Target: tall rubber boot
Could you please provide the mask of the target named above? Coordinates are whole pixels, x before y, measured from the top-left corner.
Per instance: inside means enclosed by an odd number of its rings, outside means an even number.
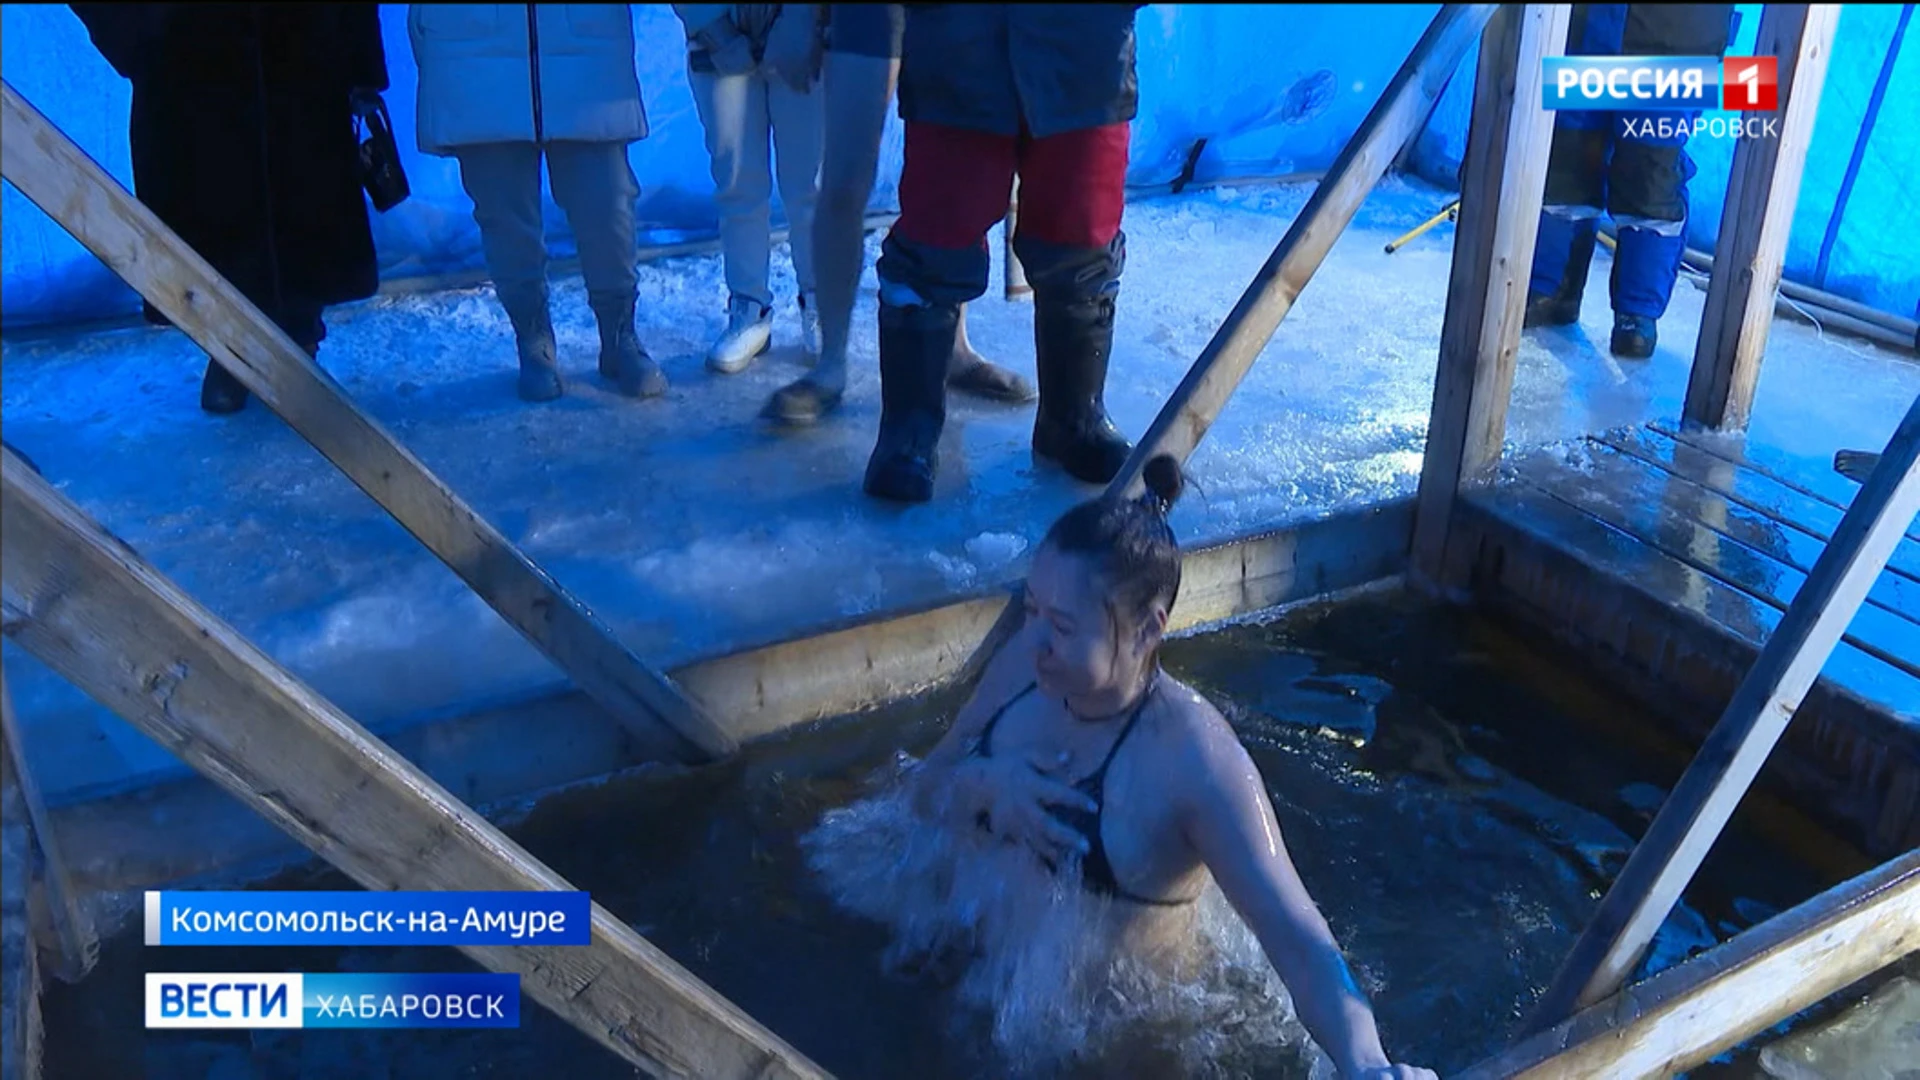
[[[959,320],[958,306],[940,305],[895,306],[882,302],[879,312],[879,355],[883,409],[878,437],[865,474],[864,489],[869,496],[900,502],[921,503],[930,500],[938,464],[938,445],[946,416],[945,381]]]
[[[1596,219],[1574,220],[1542,212],[1528,301],[1523,322],[1523,328],[1577,324],[1597,237]]]
[[[518,393],[522,399],[531,402],[549,401],[561,396],[563,389],[557,363],[557,349],[549,310],[548,291],[543,281],[533,285],[502,288],[496,285],[497,295],[513,327],[519,364]]]
[[[1625,359],[1649,359],[1657,347],[1657,320],[1664,315],[1682,264],[1686,238],[1683,230],[1668,237],[1646,228],[1627,226],[1619,228],[1610,288],[1615,323],[1610,342],[1611,353]]]
[[[1034,453],[1061,466],[1066,472],[1085,483],[1106,484],[1116,476],[1132,452],[1131,445],[1112,424],[1104,406],[1104,389],[1112,346],[1116,299],[1111,295],[1089,298],[1044,297],[1035,293],[1035,339],[1039,397],[1032,443]]]
[[[598,294],[590,296],[590,305],[596,320],[601,344],[598,367],[601,376],[614,384],[622,395],[642,398],[660,396],[669,388],[666,377],[657,363],[639,342],[634,317],[635,297],[630,294]]]

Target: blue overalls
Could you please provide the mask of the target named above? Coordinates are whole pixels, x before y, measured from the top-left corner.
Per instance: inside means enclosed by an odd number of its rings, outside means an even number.
[[[1614,314],[1658,320],[1669,304],[1685,247],[1689,181],[1698,171],[1685,151],[1686,130],[1700,113],[1567,111],[1557,113],[1530,289],[1532,299],[1562,297],[1572,322],[1586,279],[1600,213],[1612,215],[1618,236],[1609,291]],[[1728,41],[1732,5],[1574,4],[1567,55],[1723,55]]]

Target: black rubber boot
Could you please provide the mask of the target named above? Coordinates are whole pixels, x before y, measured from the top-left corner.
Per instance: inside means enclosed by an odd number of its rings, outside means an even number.
[[[878,340],[883,406],[879,435],[865,474],[864,489],[869,496],[900,502],[921,503],[930,500],[938,464],[938,446],[946,414],[945,381],[957,331],[959,312],[956,306],[935,305],[899,307],[880,305]]]
[[[1617,357],[1629,359],[1646,359],[1651,357],[1657,345],[1657,325],[1655,320],[1647,317],[1616,313],[1610,344],[1612,353]]]
[[[1104,390],[1113,340],[1115,305],[1113,296],[1059,300],[1035,295],[1035,339],[1039,397],[1033,439],[1034,454],[1054,462],[1083,483],[1106,484],[1118,474],[1133,449],[1111,422],[1104,407]]]
[[[216,415],[226,415],[240,412],[249,401],[249,393],[244,384],[216,361],[210,360],[203,378],[200,399],[201,408],[208,413]]]
[[[1552,295],[1529,295],[1522,328],[1571,325],[1577,323],[1597,237],[1594,231],[1582,229],[1571,242],[1568,264],[1562,274],[1559,286]]]

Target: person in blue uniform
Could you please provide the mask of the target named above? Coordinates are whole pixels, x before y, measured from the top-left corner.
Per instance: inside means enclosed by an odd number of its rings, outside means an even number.
[[[1525,321],[1527,328],[1577,323],[1601,214],[1612,216],[1617,238],[1610,288],[1614,322],[1610,345],[1615,356],[1638,359],[1650,358],[1657,344],[1657,323],[1667,310],[1685,246],[1689,199],[1688,184],[1697,170],[1685,150],[1686,134],[1675,130],[1699,114],[1567,110],[1557,113]],[[1573,10],[1566,54],[1595,56],[1632,55],[1720,56],[1728,43],[1732,4],[1576,4]]]

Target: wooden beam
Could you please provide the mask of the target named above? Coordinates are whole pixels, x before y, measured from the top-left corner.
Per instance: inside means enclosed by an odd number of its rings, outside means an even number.
[[[91,970],[98,957],[99,939],[81,903],[49,816],[46,804],[29,766],[3,673],[0,669],[0,755],[4,756],[10,781],[30,831],[32,842],[41,853],[48,907],[55,939],[53,951],[59,962],[54,974],[64,982],[77,982]]]
[[[684,737],[697,754],[718,758],[735,750],[738,744],[667,679],[621,645],[615,634],[452,491],[341,390],[340,385],[236,289],[8,84],[0,89],[0,173],[161,311],[459,575],[475,592],[624,725],[643,730],[658,721]]]
[[[1399,152],[1420,130],[1439,94],[1499,4],[1448,4],[1443,6],[1243,295],[1150,426],[1107,492],[1138,495],[1144,462],[1164,452],[1183,462],[1189,457],[1322,262]]]
[[[1539,222],[1554,114],[1542,108],[1543,58],[1563,54],[1571,15],[1568,5],[1507,5],[1489,22],[1481,44],[1438,365],[1421,478],[1410,566],[1417,580],[1445,586],[1446,548],[1454,503],[1461,488],[1480,481],[1500,457]]]
[[[9,637],[368,889],[568,891],[569,884],[194,601],[7,452],[0,484],[0,576]],[[519,973],[526,993],[623,1058],[656,1076],[752,1080],[825,1077],[824,1072],[633,932],[624,922],[596,904],[590,946],[465,947],[462,951],[491,970]]]
[[[1769,133],[1737,140],[1718,236],[1718,242],[1682,415],[1686,424],[1712,428],[1742,428],[1747,424],[1767,339],[1807,152],[1810,145],[1840,6],[1772,4],[1763,6],[1753,55],[1778,57],[1778,114],[1735,114],[1765,120],[1779,117],[1777,138]]]
[[[1622,986],[1713,844],[1819,674],[1907,526],[1920,508],[1920,398],[1916,398],[1870,479],[1852,505],[1717,724],[1632,853],[1539,1004],[1529,1030],[1545,1029]]]
[[[1632,1080],[1670,1077],[1693,1068],[1920,947],[1920,852],[1910,852],[1742,933],[1458,1074],[1453,1080]]]

